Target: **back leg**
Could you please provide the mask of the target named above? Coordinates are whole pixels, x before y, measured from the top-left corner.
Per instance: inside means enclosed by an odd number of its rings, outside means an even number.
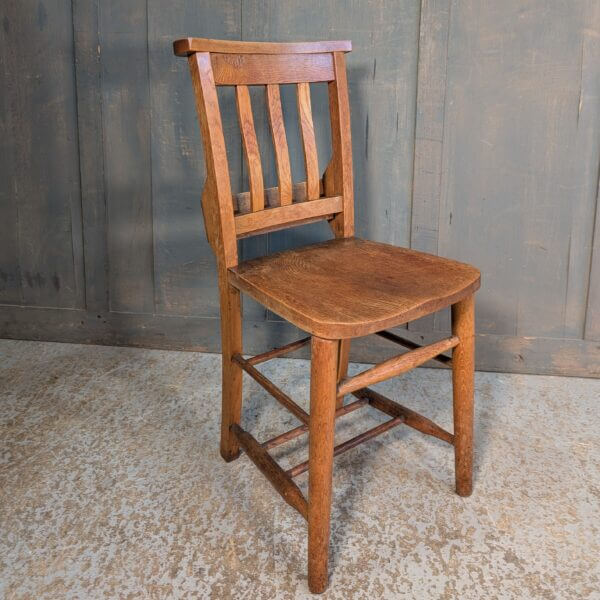
[[[220,452],[225,461],[230,462],[239,456],[239,445],[231,430],[231,425],[240,423],[242,403],[242,368],[231,359],[235,354],[242,353],[242,322],[240,292],[225,280],[222,284],[221,295],[221,328],[222,350],[222,407]]]
[[[338,384],[347,374],[348,367],[350,346],[351,341],[350,339],[346,339],[339,342],[338,362],[337,377]],[[336,408],[340,408],[343,404],[343,397],[341,397],[336,399]]]

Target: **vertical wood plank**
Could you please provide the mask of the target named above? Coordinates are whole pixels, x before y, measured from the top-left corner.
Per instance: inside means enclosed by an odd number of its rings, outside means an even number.
[[[12,0],[3,3],[3,29],[0,43],[3,108],[1,119],[2,142],[1,171],[6,177],[2,182],[3,196],[8,203],[1,208],[6,236],[0,243],[5,254],[0,263],[0,297],[5,301],[34,306],[65,308],[82,308],[84,303],[80,187],[77,139],[76,96],[73,62],[73,30],[70,4],[53,0],[38,3],[29,10],[20,3]]]
[[[581,96],[578,111],[579,121],[583,132],[593,140],[598,141],[600,128],[600,33],[598,25],[600,21],[600,4],[596,2],[589,5],[586,23],[596,23],[596,30],[587,27],[583,29],[581,85]],[[589,263],[584,263],[584,268],[589,265],[589,279],[587,283],[587,300],[585,312],[583,339],[600,341],[600,149],[596,156],[597,165],[596,180],[596,193],[594,227],[590,246]]]
[[[102,110],[104,140],[105,190],[107,207],[110,310],[122,312],[154,313],[152,177],[151,152],[151,124],[148,64],[147,11],[146,0],[135,0],[125,3],[118,0],[108,0],[100,4],[100,39],[102,70]]]
[[[292,200],[292,181],[288,147],[282,110],[279,85],[266,85],[267,106],[275,156],[278,179],[279,195],[279,203],[281,206],[291,204]]]
[[[420,18],[414,155],[410,247],[437,255],[438,249],[440,189],[442,173],[442,148],[443,144],[447,58],[450,11],[450,0],[422,0]],[[432,314],[408,325],[408,329],[425,333],[433,329],[434,318]]]
[[[167,11],[163,0],[148,0],[148,36],[151,118],[151,141],[154,241],[154,271],[156,310],[159,314],[213,317],[220,315],[215,258],[205,236],[200,198],[205,175],[205,165],[188,63],[175,57],[168,49],[173,40],[189,32],[197,36],[224,39],[240,39],[240,0],[205,0],[201,3],[188,0],[172,0]],[[223,88],[218,91],[233,192],[242,191],[241,182],[242,149],[236,114],[234,88]]]
[[[593,239],[588,294],[586,310],[586,315],[584,335],[584,339],[600,341],[600,165],[599,163],[598,176],[598,191],[596,204],[595,229]]]
[[[84,248],[86,309],[96,312],[108,310],[108,260],[106,211],[104,181],[104,165],[101,72],[99,37],[99,0],[73,0],[73,21],[77,94],[77,114]]]
[[[0,187],[0,303],[20,305],[23,301],[19,263],[19,230],[17,160],[15,151],[18,137],[16,116],[19,109],[19,89],[17,77],[12,76],[18,72],[19,49],[16,45],[16,35],[10,35],[11,27],[16,27],[12,12],[4,15],[5,35],[0,36],[0,85],[3,91],[0,95],[0,179],[3,183]]]
[[[473,262],[484,273],[484,284],[478,298],[478,330],[483,333],[525,336],[560,337],[582,337],[585,309],[583,305],[589,272],[589,252],[596,196],[600,114],[597,67],[587,54],[586,39],[592,1],[568,5],[537,0],[524,8],[517,0],[486,5],[473,1],[452,4],[449,47],[439,231],[439,254]]]
[[[301,135],[303,145],[307,187],[307,200],[313,200],[319,198],[319,180],[318,159],[315,135],[313,122],[309,83],[304,82],[297,84],[297,102]]]
[[[251,209],[253,213],[264,209],[264,186],[260,152],[257,139],[248,86],[242,85],[236,86],[236,98],[239,123],[249,176],[251,204]]]

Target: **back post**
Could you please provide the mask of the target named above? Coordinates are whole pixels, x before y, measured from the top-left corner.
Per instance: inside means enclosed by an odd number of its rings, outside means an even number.
[[[216,256],[219,267],[219,278],[225,274],[220,271],[237,265],[238,258],[229,170],[220,111],[209,52],[194,52],[189,54],[188,59],[194,90],[197,111],[202,135],[206,168],[206,179],[202,197],[202,205],[207,238]]]

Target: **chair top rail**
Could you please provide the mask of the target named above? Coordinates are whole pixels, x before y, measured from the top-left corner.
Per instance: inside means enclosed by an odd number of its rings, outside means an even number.
[[[188,56],[196,52],[247,54],[305,54],[335,52],[350,52],[352,48],[351,40],[335,41],[295,42],[266,42],[223,40],[219,40],[204,38],[187,37],[174,41],[174,53],[178,56]]]

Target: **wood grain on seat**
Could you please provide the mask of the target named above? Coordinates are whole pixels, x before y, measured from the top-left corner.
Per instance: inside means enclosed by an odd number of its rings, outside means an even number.
[[[320,337],[334,339],[362,336],[413,320],[459,301],[476,291],[480,284],[480,272],[472,266],[421,252],[356,238],[333,240],[244,262],[229,270],[231,283],[301,329]]]

